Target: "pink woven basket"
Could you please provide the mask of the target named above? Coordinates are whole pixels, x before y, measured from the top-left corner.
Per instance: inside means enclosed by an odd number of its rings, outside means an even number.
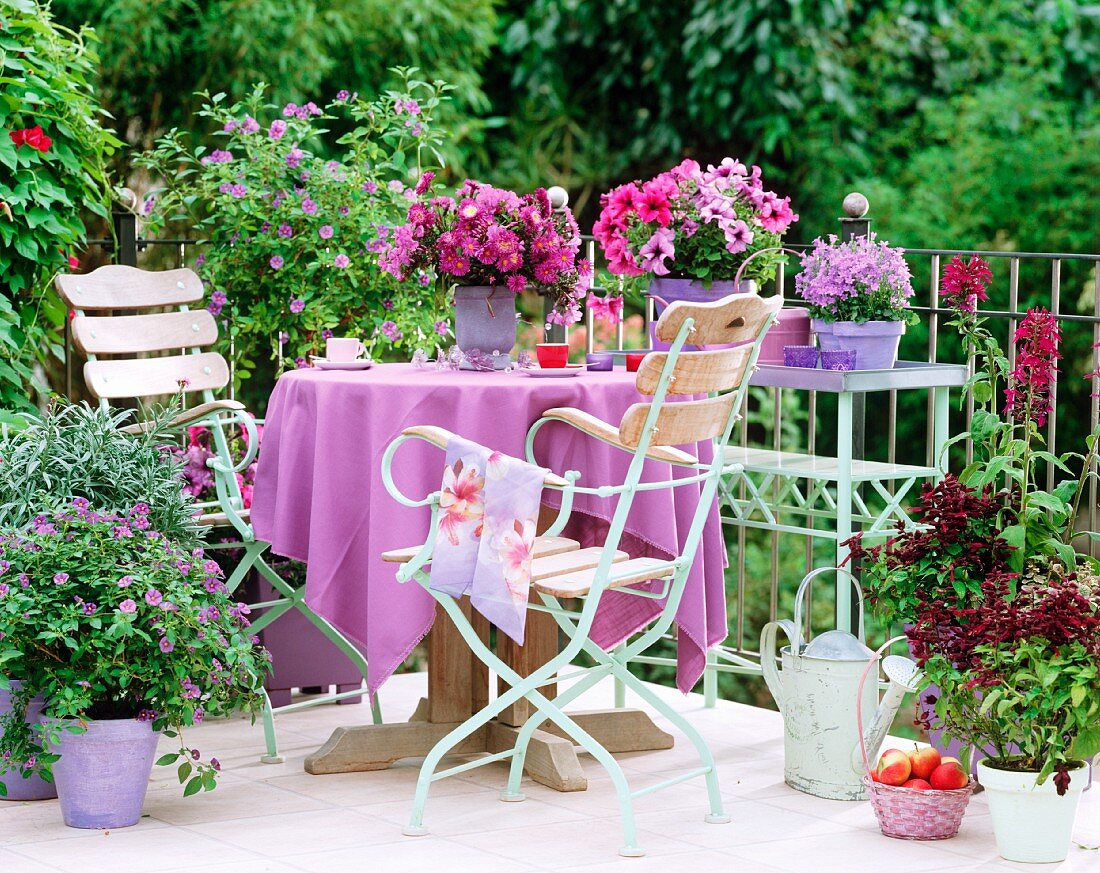
[[[862,779],[883,834],[891,838],[926,841],[948,839],[956,836],[974,787],[972,778],[964,788],[949,790],[924,790],[887,785],[874,781],[871,777],[871,767],[863,737],[862,699],[863,689],[869,674],[877,667],[881,655],[892,643],[905,638],[896,636],[878,649],[864,671],[859,684],[856,708],[861,753],[866,773]]]

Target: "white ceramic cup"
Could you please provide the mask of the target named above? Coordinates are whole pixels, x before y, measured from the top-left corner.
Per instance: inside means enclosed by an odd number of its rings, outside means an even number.
[[[326,343],[326,360],[333,362],[351,362],[360,358],[366,350],[360,340],[356,338],[329,338]]]

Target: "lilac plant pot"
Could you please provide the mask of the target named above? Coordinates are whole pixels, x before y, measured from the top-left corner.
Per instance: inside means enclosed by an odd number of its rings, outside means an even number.
[[[709,289],[705,288],[702,283],[694,279],[653,277],[647,296],[655,298],[655,318],[649,329],[651,346],[654,350],[667,351],[671,345],[660,341],[656,338],[655,325],[666,305],[681,301],[697,303],[714,302],[732,294],[745,293],[753,293],[757,290],[755,281],[748,280],[737,283],[731,280],[715,280]],[[683,348],[687,351],[728,348],[730,344],[718,344],[701,346],[685,344]]]
[[[515,295],[506,288],[487,286],[459,286],[454,289],[455,303],[455,339],[459,349],[465,352],[477,349],[486,354],[498,353],[506,357],[516,344],[516,310]]]
[[[57,797],[56,786],[36,775],[24,779],[18,767],[7,770],[0,769],[0,781],[6,786],[7,794],[0,796],[0,800],[17,801],[28,801],[50,799]],[[30,702],[26,719],[28,724],[41,723],[41,715],[44,704],[42,697],[35,697]],[[0,714],[6,714],[12,710],[11,695],[9,691],[0,688]],[[21,683],[11,680],[12,689],[17,689]]]
[[[51,751],[61,756],[52,767],[64,822],[70,827],[92,829],[112,829],[136,825],[140,818],[152,768],[158,740],[149,723],[131,719],[88,721],[84,733],[72,733],[62,728],[50,743]],[[74,722],[60,722],[62,726]]]
[[[857,352],[855,370],[871,370],[892,369],[897,361],[900,338],[905,330],[905,323],[897,321],[839,322],[828,323],[816,318],[811,320],[811,327],[818,337],[819,345],[823,351],[850,349]]]

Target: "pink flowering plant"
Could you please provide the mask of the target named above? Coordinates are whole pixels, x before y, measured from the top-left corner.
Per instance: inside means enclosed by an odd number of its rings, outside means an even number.
[[[171,451],[182,463],[183,492],[198,502],[217,500],[214,474],[207,462],[217,455],[213,434],[208,426],[194,426],[187,428],[187,446],[172,446]],[[258,458],[236,476],[245,509],[250,509],[258,464]],[[226,433],[230,454],[234,457],[242,457],[247,453],[249,446],[249,436],[246,428],[242,426],[235,433]],[[255,424],[258,443],[262,441],[263,425]]]
[[[160,757],[159,764],[176,764],[185,795],[215,788],[219,763],[186,744],[184,730],[208,717],[240,710],[255,712],[262,708],[262,684],[270,660],[249,628],[248,607],[230,597],[219,566],[199,548],[190,550],[151,528],[149,505],[140,502],[124,513],[93,511],[86,499],[77,498],[67,507],[37,516],[28,526],[0,533],[0,674],[5,688],[16,678],[21,684],[12,691],[14,710],[0,720],[0,773],[48,776],[56,759],[49,742],[61,729],[79,732],[88,720],[138,718],[179,741],[179,751]],[[44,697],[46,728],[29,728],[23,721],[32,696]]]
[[[694,279],[709,287],[714,280],[733,280],[744,263],[749,262],[740,278],[762,282],[772,278],[782,254],[772,250],[753,258],[756,253],[778,248],[789,226],[798,220],[789,200],[765,189],[759,166],[750,170],[740,161],[728,157],[703,171],[697,162],[689,159],[645,182],[626,183],[601,196],[601,213],[592,230],[607,260],[609,272],[623,277],[666,276]]]
[[[217,126],[217,148],[190,147],[178,130],[166,136],[138,162],[165,185],[146,199],[143,208],[154,228],[179,221],[207,242],[195,266],[211,291],[209,309],[223,320],[222,349],[233,354],[237,379],[245,378],[265,359],[306,367],[310,355],[321,355],[330,336],[359,336],[377,357],[406,351],[449,333],[446,303],[426,272],[411,270],[400,279],[379,269],[377,254],[389,245],[393,230],[434,174],[430,164],[445,135],[432,122],[449,86],[421,81],[411,69],[401,71],[403,86],[371,102],[343,90],[324,106],[313,104],[276,106],[265,101],[265,86],[258,86],[247,100],[227,106],[223,95],[210,96],[200,114]],[[334,137],[331,128],[349,131]]]
[[[408,207],[405,223],[394,229],[391,239],[378,258],[383,271],[401,281],[411,276],[430,275],[443,290],[457,285],[494,287],[502,294],[516,295],[533,290],[553,301],[553,308],[547,319],[553,323],[570,324],[580,321],[580,309],[588,290],[591,264],[576,257],[582,240],[570,209],[553,210],[545,188],[523,196],[469,179],[452,196],[437,194],[431,177],[416,186],[417,198]]]
[[[910,271],[904,257],[904,250],[879,240],[873,233],[868,236],[859,236],[841,243],[835,235],[816,239],[811,249],[802,255],[800,272],[795,279],[796,292],[808,302],[811,315],[827,323],[841,322],[898,321],[910,324],[916,323],[917,317],[909,308],[909,301],[913,294]]]

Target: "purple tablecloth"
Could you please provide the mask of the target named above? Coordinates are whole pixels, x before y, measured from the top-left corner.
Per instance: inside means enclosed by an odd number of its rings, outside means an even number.
[[[615,424],[630,405],[642,399],[634,387],[634,373],[584,373],[572,379],[538,379],[518,374],[424,371],[405,364],[388,364],[357,372],[301,370],[282,375],[270,399],[252,509],[255,532],[278,553],[308,563],[306,601],[366,652],[372,694],[393,673],[430,629],[435,614],[431,597],[415,583],[397,584],[393,565],[380,561],[383,551],[423,543],[428,531],[429,512],[398,505],[386,491],[380,476],[384,448],[408,425],[437,425],[503,452],[522,458],[526,430],[548,408],[573,405]],[[679,629],[677,685],[686,692],[698,681],[705,663],[705,649],[722,641],[727,633],[724,584],[725,548],[716,506],[709,521],[676,618]],[[678,553],[699,498],[698,485],[637,494],[622,547],[634,556],[669,557]],[[536,442],[537,462],[560,473],[572,468],[582,472],[581,485],[621,484],[631,456],[556,422],[543,428]],[[591,636],[600,646],[613,647],[645,624],[661,607],[656,601],[611,592],[605,596]],[[413,440],[401,448],[394,459],[395,481],[407,495],[422,497],[440,486],[444,453],[428,444]],[[568,533],[586,545],[600,544],[614,507],[613,500],[578,495]],[[689,474],[665,464],[646,462],[646,481]],[[712,457],[710,443],[696,447],[704,460]]]

